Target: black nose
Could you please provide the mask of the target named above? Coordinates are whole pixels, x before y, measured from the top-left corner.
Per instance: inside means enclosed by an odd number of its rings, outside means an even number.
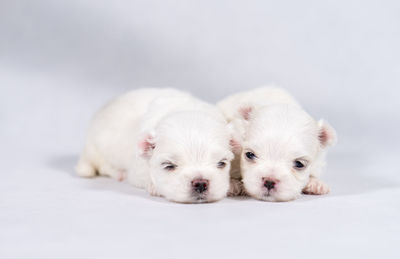
[[[203,193],[204,192],[208,189],[209,181],[204,179],[197,179],[192,181],[192,186],[195,192],[199,193]]]
[[[264,183],[264,187],[265,187],[269,190],[273,189],[275,186],[275,182],[273,181],[265,180]]]

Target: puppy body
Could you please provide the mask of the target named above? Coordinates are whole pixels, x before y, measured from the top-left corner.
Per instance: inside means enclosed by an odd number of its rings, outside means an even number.
[[[226,194],[229,187],[229,174],[230,162],[233,157],[229,144],[230,138],[225,119],[215,107],[199,100],[186,93],[171,89],[146,89],[134,90],[112,101],[101,109],[94,117],[89,128],[86,144],[76,169],[78,175],[85,177],[92,177],[98,174],[112,177],[122,181],[127,177],[129,182],[138,188],[144,188],[153,195],[159,195],[176,202],[204,202],[222,199]]]
[[[301,193],[322,194],[329,192],[328,186],[319,180],[320,173],[325,164],[325,148],[336,143],[336,134],[333,128],[323,121],[316,121],[302,109],[292,96],[282,89],[271,87],[265,87],[232,95],[219,102],[217,105],[234,128],[236,135],[236,139],[240,139],[242,149],[237,155],[232,165],[231,174],[233,181],[241,178],[246,192],[250,195],[258,199],[270,201],[287,201],[297,198]],[[236,180],[237,186],[241,183]]]

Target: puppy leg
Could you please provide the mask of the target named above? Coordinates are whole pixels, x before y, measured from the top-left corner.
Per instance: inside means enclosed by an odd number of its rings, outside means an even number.
[[[96,176],[96,170],[92,164],[83,156],[82,156],[79,161],[75,169],[78,176],[83,177],[92,177]]]
[[[230,187],[228,192],[228,196],[232,197],[237,196],[242,196],[247,195],[244,188],[242,181],[241,181],[237,179],[231,179],[230,182]]]
[[[123,180],[127,179],[127,171],[124,169],[119,169],[114,171],[117,171],[113,173],[114,176],[112,177],[118,180],[119,181],[125,181]]]
[[[146,186],[146,190],[150,195],[158,197],[161,197],[161,195],[157,192],[153,183],[151,182]]]
[[[108,164],[104,163],[103,163],[99,170],[99,174],[104,176],[108,176],[119,181],[124,181],[127,177],[127,171],[124,169],[119,169],[112,166]]]
[[[302,192],[305,194],[320,195],[329,193],[330,190],[327,184],[323,183],[320,179],[316,178],[317,177],[310,176],[309,182],[307,184],[304,188]]]

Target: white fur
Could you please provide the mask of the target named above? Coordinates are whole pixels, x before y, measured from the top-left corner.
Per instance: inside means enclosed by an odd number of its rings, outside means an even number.
[[[258,199],[270,201],[287,201],[292,200],[300,196],[302,192],[313,194],[323,194],[328,192],[330,188],[318,179],[320,173],[325,163],[325,148],[336,143],[336,134],[333,128],[323,121],[316,121],[302,109],[300,105],[284,90],[272,87],[264,87],[253,90],[232,95],[219,102],[218,106],[236,131],[236,139],[240,139],[242,148],[232,166],[231,175],[234,179],[241,176],[245,190],[248,194]],[[307,161],[307,166],[302,170],[296,170],[293,165],[297,158]],[[265,180],[270,180],[276,183],[275,187],[269,191],[264,185]],[[253,161],[246,157],[246,152],[252,152],[257,156]],[[240,176],[234,173],[239,171],[240,166]]]
[[[177,202],[207,202],[219,200],[226,196],[229,186],[229,176],[230,162],[233,157],[230,147],[230,135],[224,118],[216,107],[198,100],[186,93],[171,89],[140,89],[128,93],[117,98],[108,104],[96,114],[89,129],[86,145],[76,168],[78,175],[85,177],[94,177],[96,173],[123,180],[126,175],[130,183],[137,187],[144,188],[153,195],[158,195]],[[201,178],[209,181],[208,190],[200,195],[193,191],[192,181]],[[173,171],[166,170],[166,160],[178,166]],[[218,168],[217,164],[225,158],[226,168]]]

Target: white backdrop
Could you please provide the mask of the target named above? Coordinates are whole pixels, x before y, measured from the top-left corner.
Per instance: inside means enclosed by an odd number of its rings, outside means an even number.
[[[293,1],[106,1],[102,0],[38,1],[1,0],[0,5],[0,137],[1,144],[0,183],[0,258],[68,258],[81,256],[141,258],[166,256],[199,258],[221,256],[234,258],[254,256],[303,258],[378,257],[395,258],[400,235],[400,171],[399,167],[400,95],[400,4],[396,1]],[[339,143],[328,155],[329,166],[324,178],[331,186],[332,194],[322,197],[306,197],[291,203],[264,203],[248,199],[241,201],[229,199],[213,204],[199,205],[180,205],[149,197],[145,192],[108,179],[84,180],[74,176],[73,167],[83,144],[85,130],[94,111],[109,99],[130,89],[149,86],[163,87],[170,86],[189,91],[212,103],[233,92],[271,83],[281,85],[293,93],[313,116],[327,119],[338,131]]]

